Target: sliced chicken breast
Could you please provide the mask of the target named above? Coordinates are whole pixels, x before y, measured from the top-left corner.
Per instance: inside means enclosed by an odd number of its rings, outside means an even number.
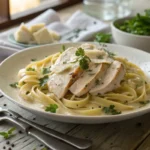
[[[63,98],[67,92],[69,88],[73,83],[80,75],[82,72],[81,68],[79,66],[79,62],[71,63],[72,62],[76,61],[77,57],[75,56],[76,48],[70,48],[68,49],[62,53],[62,54],[57,60],[55,64],[51,67],[51,71],[55,72],[54,73],[50,78],[48,82],[49,91],[54,93],[58,98]],[[70,62],[71,64],[71,65],[69,64]]]
[[[59,74],[54,74],[51,76],[50,77],[48,83],[48,87],[50,92],[54,93],[58,98],[63,98],[67,92],[69,88],[76,79],[77,79],[81,72],[81,70],[78,66],[77,68],[73,68],[68,72],[69,71],[65,71]]]
[[[110,66],[107,71],[103,78],[102,78],[101,82],[90,90],[90,92],[92,95],[96,95],[100,94],[102,95],[106,93],[115,89],[120,86],[120,83],[123,78],[125,74],[125,69],[122,63],[118,61],[114,61]]]
[[[94,85],[99,83],[100,82],[99,79],[103,76],[106,71],[108,67],[108,64],[103,64],[105,63],[99,64],[94,64],[92,63],[89,67],[89,69],[85,71],[81,74],[80,78],[76,80],[72,86],[71,85],[70,90],[74,95],[79,96],[81,96],[87,93]]]
[[[75,66],[79,66],[79,63],[77,61],[77,56],[75,54],[77,50],[77,48],[72,47],[70,48],[69,48],[63,52],[60,56],[56,61],[54,65],[51,67],[51,71],[55,73],[59,73],[64,71],[68,69],[69,68],[73,67],[74,68]]]

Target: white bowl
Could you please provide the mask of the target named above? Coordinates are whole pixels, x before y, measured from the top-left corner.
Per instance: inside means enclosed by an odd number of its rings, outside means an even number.
[[[137,35],[125,32],[118,29],[115,25],[115,23],[120,24],[124,22],[126,20],[131,19],[131,17],[126,17],[128,18],[118,19],[116,20],[111,23],[111,25],[112,35],[115,43],[128,46],[140,49],[145,51],[150,52],[150,36]]]

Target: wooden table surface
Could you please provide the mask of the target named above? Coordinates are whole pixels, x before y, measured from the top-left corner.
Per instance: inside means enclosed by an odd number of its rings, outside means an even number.
[[[150,114],[148,114],[132,119],[124,121],[113,123],[102,124],[94,125],[89,125],[71,124],[63,123],[47,120],[38,116],[36,116],[20,108],[12,103],[7,99],[0,93],[0,106],[11,109],[17,112],[23,116],[24,117],[35,122],[55,130],[59,131],[66,134],[72,135],[77,137],[90,139],[93,141],[93,145],[92,150],[150,150],[150,124],[149,117],[150,119]],[[41,143],[29,136],[28,136],[24,133],[20,134],[18,129],[14,132],[17,134],[9,139],[10,144],[7,143],[8,140],[2,139],[4,138],[0,136],[0,150],[7,149],[5,150],[10,150],[9,147],[13,150],[40,150],[44,147]],[[70,16],[75,10],[82,9],[82,5],[80,4],[74,6],[58,12],[61,17],[63,21],[67,20]],[[134,9],[138,7],[140,11],[141,9],[150,6],[150,1],[148,0],[144,0],[144,4],[146,5],[142,5],[143,0],[133,0],[139,3],[135,3]],[[1,122],[0,125],[0,131],[7,131],[8,129],[12,127],[12,125],[7,123]],[[14,144],[14,147],[11,146],[11,144]]]

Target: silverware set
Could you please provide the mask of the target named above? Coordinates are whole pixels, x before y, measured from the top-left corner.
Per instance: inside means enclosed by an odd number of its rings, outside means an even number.
[[[0,107],[0,121],[7,121],[12,123],[19,127],[29,135],[33,136],[35,138],[40,141],[44,144],[49,148],[53,150],[86,150],[91,148],[92,146],[92,141],[91,141],[87,139],[82,139],[78,138],[68,135],[61,133],[46,127],[39,125],[28,120],[24,118],[20,115],[12,110],[4,109]]]

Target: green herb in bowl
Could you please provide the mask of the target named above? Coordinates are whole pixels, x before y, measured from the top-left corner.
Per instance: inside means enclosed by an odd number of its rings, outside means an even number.
[[[122,23],[120,24],[116,23],[115,26],[119,29],[126,32],[138,35],[144,35],[149,36],[150,34],[150,8],[149,10],[145,10],[145,14],[144,15],[140,14],[138,14],[130,19],[126,20]]]

